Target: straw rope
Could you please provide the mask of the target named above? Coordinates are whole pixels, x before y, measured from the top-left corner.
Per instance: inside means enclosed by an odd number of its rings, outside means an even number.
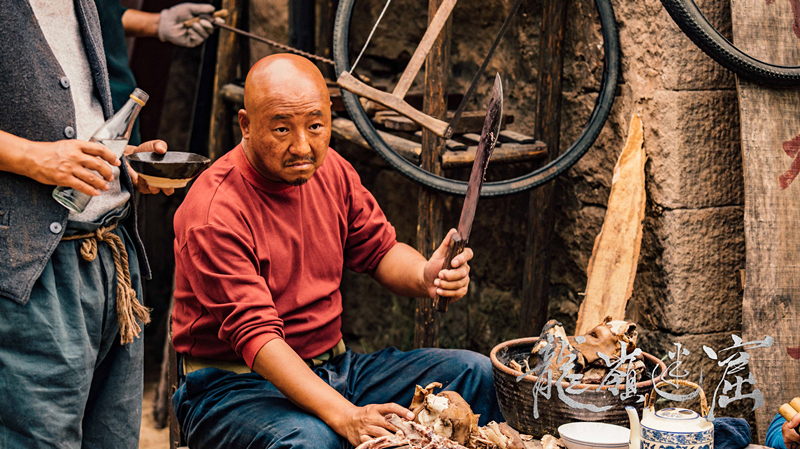
[[[97,258],[98,242],[105,242],[111,250],[116,270],[117,282],[116,291],[117,295],[116,306],[120,331],[121,344],[125,345],[134,341],[141,331],[141,326],[137,323],[137,319],[144,324],[150,323],[149,310],[137,300],[135,291],[131,283],[130,271],[128,254],[121,238],[112,232],[118,225],[114,224],[109,226],[100,228],[90,233],[86,234],[63,237],[61,241],[82,240],[80,250],[81,255],[85,261],[92,262]]]

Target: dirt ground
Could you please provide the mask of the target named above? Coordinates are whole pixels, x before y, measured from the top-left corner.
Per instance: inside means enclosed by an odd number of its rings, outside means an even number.
[[[149,382],[145,384],[143,409],[142,414],[142,426],[140,436],[140,440],[139,449],[165,449],[169,447],[169,431],[168,427],[163,429],[156,429],[153,417],[153,403],[157,382]]]

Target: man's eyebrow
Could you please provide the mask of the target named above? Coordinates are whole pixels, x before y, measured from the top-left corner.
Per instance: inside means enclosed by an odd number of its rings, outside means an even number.
[[[269,119],[273,121],[289,119],[295,115],[293,114],[276,114]],[[316,110],[309,113],[308,114],[308,115],[315,116],[324,116],[323,112],[320,110]]]

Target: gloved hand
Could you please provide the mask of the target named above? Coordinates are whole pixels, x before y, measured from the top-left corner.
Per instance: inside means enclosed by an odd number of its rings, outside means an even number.
[[[186,47],[194,47],[200,45],[213,32],[214,28],[213,24],[207,20],[200,20],[189,28],[185,28],[183,23],[202,14],[212,15],[214,11],[214,7],[209,4],[185,3],[181,3],[170,8],[162,10],[159,17],[158,30],[158,36],[161,41],[167,42]],[[224,22],[222,18],[215,18],[214,20],[220,23]]]

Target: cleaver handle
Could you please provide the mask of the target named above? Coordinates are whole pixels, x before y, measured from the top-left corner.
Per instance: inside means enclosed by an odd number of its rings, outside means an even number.
[[[467,239],[462,239],[458,233],[452,235],[450,247],[442,267],[442,270],[448,270],[453,268],[451,264],[453,259],[457,256],[462,253],[465,248],[467,243]],[[432,301],[435,309],[440,312],[446,312],[449,304],[449,298],[445,297],[441,297],[437,294]]]
[[[779,412],[784,419],[791,421],[795,415],[799,412],[794,406],[800,406],[800,398],[795,398],[789,403],[785,403],[779,407]],[[794,430],[800,434],[800,426],[799,426]]]

